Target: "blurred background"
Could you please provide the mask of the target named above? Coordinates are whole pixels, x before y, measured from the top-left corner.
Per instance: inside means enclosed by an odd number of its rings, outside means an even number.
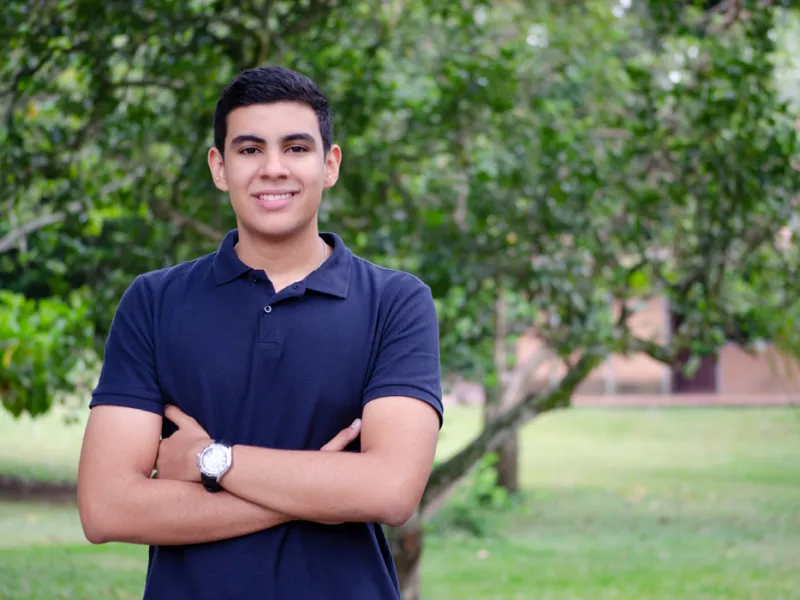
[[[213,252],[235,221],[227,199],[213,187],[206,165],[216,99],[227,82],[243,68],[267,64],[286,65],[315,79],[333,103],[336,139],[345,154],[339,183],[323,200],[320,229],[336,231],[355,252],[377,263],[410,271],[431,285],[439,313],[446,409],[437,462],[418,514],[403,528],[389,530],[406,599],[668,600],[800,599],[800,300],[800,221],[800,6],[791,1],[589,0],[297,0],[4,0],[0,19],[0,599],[141,598],[147,548],[85,543],[74,504],[77,461],[90,393],[98,373],[108,328],[121,294],[137,274]]]

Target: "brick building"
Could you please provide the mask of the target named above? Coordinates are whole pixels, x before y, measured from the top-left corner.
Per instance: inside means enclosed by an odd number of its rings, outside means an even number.
[[[716,358],[706,360],[692,379],[688,380],[646,355],[639,354],[630,356],[613,355],[597,368],[578,389],[575,402],[590,401],[602,403],[604,399],[626,402],[626,398],[633,402],[635,397],[658,401],[658,397],[681,395],[706,398],[706,402],[714,402],[724,397],[725,402],[740,403],[773,403],[800,402],[800,364],[782,354],[770,346],[752,356],[735,344],[731,343],[723,347]],[[670,330],[668,303],[664,298],[653,298],[631,317],[631,328],[637,336],[665,342]],[[556,361],[543,361],[533,375],[531,384],[537,388],[560,379],[564,373],[564,367]],[[479,403],[483,400],[481,387],[467,382],[458,382],[449,390],[448,401]],[[533,335],[520,338],[517,348],[518,360],[525,360],[542,346]]]

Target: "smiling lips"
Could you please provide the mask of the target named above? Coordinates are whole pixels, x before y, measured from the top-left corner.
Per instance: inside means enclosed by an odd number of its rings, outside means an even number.
[[[297,191],[283,190],[277,190],[272,192],[266,193],[253,194],[253,196],[261,207],[272,210],[279,209],[287,205],[291,199],[299,193]]]

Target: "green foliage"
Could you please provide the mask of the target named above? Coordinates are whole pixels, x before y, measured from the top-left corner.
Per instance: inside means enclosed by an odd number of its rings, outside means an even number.
[[[477,537],[485,537],[491,533],[491,526],[499,513],[506,513],[518,506],[518,501],[504,488],[497,485],[497,454],[487,454],[475,465],[447,503],[426,525],[428,530],[439,535],[445,535],[456,532],[461,532]]]
[[[85,291],[74,291],[66,301],[44,299],[36,301],[27,299],[20,295],[0,290],[0,397],[4,407],[17,417],[25,411],[34,416],[45,412],[51,407],[53,390],[68,392],[76,388],[75,371],[85,365],[87,350],[92,341],[93,329],[91,322],[86,319],[86,302],[82,295]]]
[[[747,314],[763,310],[768,303],[782,301],[791,284],[785,277],[773,277],[780,263],[786,271],[796,268],[797,254],[777,252],[774,243],[779,228],[790,224],[800,177],[795,161],[800,148],[793,114],[776,93],[773,64],[772,22],[770,12],[754,12],[742,26],[727,33],[700,39],[688,36],[669,40],[673,58],[662,66],[666,81],[640,71],[634,81],[640,98],[650,99],[641,109],[649,114],[647,145],[638,148],[657,161],[642,167],[643,181],[649,177],[654,187],[641,190],[652,203],[661,197],[662,214],[677,225],[660,236],[669,252],[661,267],[671,302],[682,323],[680,330],[692,343],[695,353],[712,353],[728,339],[748,340],[754,331],[736,329]],[[771,272],[772,293],[768,293],[759,280]],[[783,315],[772,309],[768,320],[776,325]]]
[[[4,61],[0,63],[0,192],[8,218],[0,222],[0,287],[31,300],[53,300],[84,288],[82,311],[95,330],[92,348],[100,355],[118,297],[137,274],[214,251],[223,232],[236,224],[227,200],[211,184],[205,163],[215,101],[224,84],[240,69],[269,62],[296,68],[317,80],[331,99],[344,160],[340,181],[324,200],[320,224],[339,233],[357,253],[387,266],[411,270],[432,286],[439,310],[444,369],[496,386],[503,366],[494,364],[495,301],[501,291],[509,304],[508,343],[532,328],[561,358],[630,348],[628,322],[618,320],[611,301],[630,302],[658,294],[668,296],[682,326],[673,342],[696,356],[713,352],[729,338],[746,343],[797,335],[790,322],[798,312],[794,281],[800,255],[774,247],[774,231],[795,227],[793,195],[800,186],[795,115],[776,89],[775,63],[784,77],[791,69],[784,49],[776,48],[778,8],[754,5],[720,29],[704,10],[678,3],[666,14],[615,3],[433,2],[381,3],[205,2],[111,3],[89,0],[61,3],[55,11],[13,0],[0,17]],[[63,373],[47,376],[54,393],[66,378]],[[34,411],[47,409],[38,398]]]

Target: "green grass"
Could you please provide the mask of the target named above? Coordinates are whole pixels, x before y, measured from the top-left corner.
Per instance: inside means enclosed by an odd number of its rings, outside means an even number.
[[[483,540],[443,538],[431,539],[425,559],[425,587],[430,598],[446,600],[453,598],[622,599],[785,600],[800,598],[800,412],[792,409],[691,409],[659,410],[574,410],[546,415],[523,431],[521,451],[522,483],[530,492],[523,512],[498,519],[501,533]],[[448,453],[478,428],[479,418],[474,414],[466,414],[459,429],[445,434],[441,452]]]
[[[800,598],[800,411],[787,408],[678,409],[606,410],[575,409],[546,415],[524,429],[520,451],[525,496],[521,508],[488,517],[494,528],[484,539],[456,532],[427,537],[423,565],[423,590],[425,599],[652,600],[793,600]],[[116,545],[93,547],[83,543],[74,507],[0,503],[0,599],[77,598],[140,598],[146,559],[145,548]],[[35,436],[30,422],[13,424],[0,416],[0,438],[8,441],[0,465],[15,465],[10,472],[49,477],[74,471],[82,428],[66,433],[56,419],[41,423]],[[439,451],[442,458],[457,449],[479,426],[479,413],[472,408],[449,409]]]
[[[0,598],[11,600],[23,599],[38,600],[69,599],[74,600],[133,600],[142,598],[144,570],[147,558],[145,548],[116,545],[101,547],[80,545],[32,546],[24,550],[16,549],[0,549]]]
[[[86,415],[76,423],[65,424],[67,416],[75,417],[75,411],[56,408],[45,416],[33,420],[26,415],[16,419],[0,408],[0,475],[24,477],[39,481],[56,482],[68,482],[76,480],[78,460]]]

